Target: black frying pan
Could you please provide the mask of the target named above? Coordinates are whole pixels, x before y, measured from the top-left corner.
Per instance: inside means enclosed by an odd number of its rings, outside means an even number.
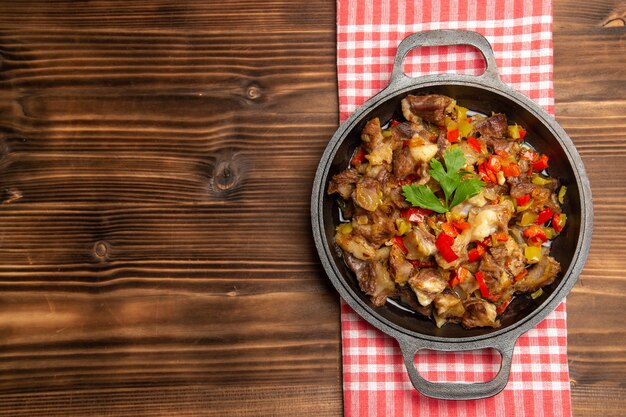
[[[331,139],[321,159],[313,185],[311,210],[314,239],[322,263],[329,277],[342,298],[364,319],[398,341],[410,379],[417,390],[427,396],[444,399],[474,399],[492,396],[501,391],[508,381],[514,345],[519,336],[536,325],[555,309],[573,287],[584,265],[591,241],[593,214],[590,186],[581,159],[567,134],[539,105],[504,84],[499,78],[492,49],[487,40],[478,33],[465,31],[439,30],[413,34],[402,41],[398,48],[389,85],[378,94],[367,101],[342,124]],[[335,227],[339,222],[335,196],[328,196],[326,192],[329,178],[348,167],[353,150],[360,144],[360,133],[367,121],[374,117],[379,117],[382,125],[391,119],[400,117],[400,101],[408,94],[425,94],[429,93],[443,94],[455,98],[458,104],[480,113],[489,114],[493,111],[505,113],[510,121],[520,124],[528,131],[526,139],[540,152],[550,156],[549,174],[560,179],[567,188],[567,197],[563,210],[567,215],[567,224],[562,234],[553,242],[551,253],[561,264],[562,271],[552,285],[544,288],[543,295],[534,300],[529,297],[517,297],[501,318],[502,325],[499,329],[484,328],[466,329],[452,323],[438,329],[431,320],[389,304],[376,308],[359,288],[356,278],[346,265],[334,243]],[[478,383],[436,383],[425,380],[415,369],[414,358],[418,350],[464,351],[494,347],[501,355],[501,367],[494,380]],[[480,50],[486,62],[486,70],[480,76],[442,74],[412,78],[406,76],[402,69],[404,60],[409,51],[419,46],[461,45],[470,45]]]

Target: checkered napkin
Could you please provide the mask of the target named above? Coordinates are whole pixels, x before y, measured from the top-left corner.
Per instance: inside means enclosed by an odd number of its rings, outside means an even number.
[[[553,114],[552,65],[552,5],[550,0],[482,0],[467,2],[439,0],[426,0],[419,2],[396,0],[337,0],[337,60],[341,119],[345,120],[359,105],[385,87],[388,83],[397,46],[408,35],[415,32],[437,29],[465,29],[479,32],[487,38],[493,47],[500,75],[504,82],[533,99]],[[563,303],[539,325],[520,337],[515,346],[510,379],[504,391],[492,398],[470,401],[447,401],[428,398],[415,391],[406,372],[397,343],[364,321],[342,301],[341,311],[343,362],[344,408],[345,416],[570,416],[570,390],[566,350],[566,313]],[[417,368],[426,379],[438,382],[480,382],[494,378],[499,368],[499,356],[488,351],[479,351],[452,353],[420,351],[415,360]],[[485,66],[479,52],[468,46],[419,48],[410,53],[405,62],[405,72],[413,76],[437,73],[480,74]]]

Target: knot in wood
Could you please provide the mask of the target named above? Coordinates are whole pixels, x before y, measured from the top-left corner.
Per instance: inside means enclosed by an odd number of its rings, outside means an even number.
[[[252,100],[256,100],[262,96],[260,88],[256,85],[252,84],[247,87],[246,91],[246,95],[248,99]]]
[[[108,257],[109,249],[109,245],[104,241],[97,241],[93,247],[93,251],[96,257],[101,259],[103,260],[107,258]]]
[[[14,189],[5,189],[2,193],[2,203],[4,204],[8,204],[18,200],[22,198],[23,196],[22,192],[20,190]]]
[[[232,189],[237,183],[239,179],[239,173],[237,168],[233,161],[229,160],[219,161],[216,166],[214,171],[213,180],[214,188],[219,191],[226,191]]]

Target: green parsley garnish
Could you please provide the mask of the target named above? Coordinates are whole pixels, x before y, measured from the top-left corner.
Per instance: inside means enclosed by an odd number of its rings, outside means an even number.
[[[404,185],[402,188],[404,197],[414,206],[420,207],[432,210],[438,213],[445,213],[457,205],[477,194],[483,189],[484,183],[479,179],[474,177],[466,178],[469,173],[466,171],[460,171],[466,162],[463,152],[457,146],[444,152],[443,156],[445,168],[440,161],[434,158],[430,161],[431,168],[429,171],[431,177],[439,183],[444,194],[444,199],[443,203],[430,188],[424,185]]]

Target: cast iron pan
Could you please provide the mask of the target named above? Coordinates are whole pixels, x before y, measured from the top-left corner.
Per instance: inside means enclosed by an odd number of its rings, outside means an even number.
[[[413,34],[402,41],[398,48],[389,85],[385,89],[365,103],[340,126],[325,149],[315,177],[312,193],[312,224],[315,243],[325,271],[341,296],[357,313],[374,326],[398,341],[411,382],[417,390],[430,397],[459,400],[484,398],[495,395],[503,389],[508,381],[514,345],[519,336],[536,325],[555,309],[574,285],[584,265],[591,241],[593,212],[590,187],[581,159],[569,137],[550,115],[528,98],[505,85],[499,78],[492,49],[487,40],[478,33],[465,31],[440,30]],[[336,197],[327,195],[326,191],[329,178],[346,168],[353,152],[360,142],[360,132],[370,118],[379,117],[382,125],[394,117],[400,117],[400,100],[408,94],[438,93],[454,97],[461,106],[486,114],[496,111],[505,113],[511,122],[516,122],[528,129],[526,139],[540,152],[550,156],[549,174],[560,179],[567,188],[567,197],[563,210],[567,215],[567,225],[563,232],[553,243],[551,253],[561,264],[562,271],[552,285],[544,288],[543,295],[534,300],[529,297],[517,297],[501,318],[502,326],[497,329],[485,328],[465,329],[455,324],[448,324],[439,329],[428,319],[388,303],[382,307],[375,307],[359,288],[356,278],[343,261],[340,250],[334,245],[335,226],[339,223]],[[425,380],[414,367],[414,357],[421,348],[445,351],[462,351],[486,348],[495,348],[502,355],[499,373],[490,381],[478,383],[436,383]],[[402,70],[405,57],[414,48],[423,46],[472,45],[481,52],[486,62],[486,70],[480,76],[444,74],[410,78]]]

